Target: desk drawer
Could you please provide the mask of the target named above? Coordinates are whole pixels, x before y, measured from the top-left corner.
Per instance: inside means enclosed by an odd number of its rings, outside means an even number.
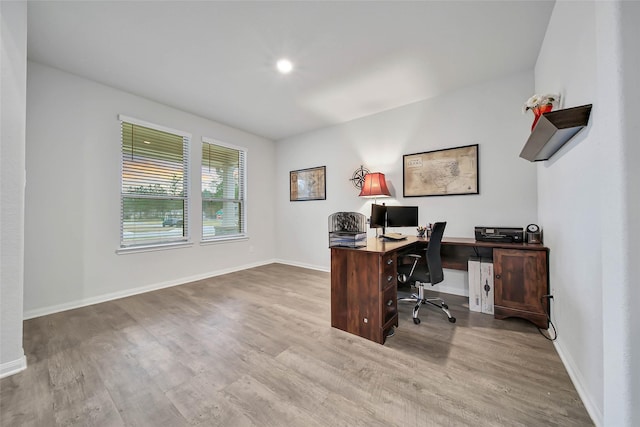
[[[380,290],[383,291],[391,286],[396,287],[397,285],[397,259],[395,253],[382,257],[381,262],[382,264],[381,269],[382,273],[380,279]]]
[[[382,321],[382,325],[385,325],[392,319],[397,315],[397,288],[394,286],[390,287],[382,293],[381,305]]]

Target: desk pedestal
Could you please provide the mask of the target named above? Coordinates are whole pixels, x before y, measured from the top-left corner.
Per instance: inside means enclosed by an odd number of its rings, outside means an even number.
[[[383,344],[391,328],[398,325],[397,300],[396,253],[381,253],[335,248],[331,248],[331,326],[379,343]]]

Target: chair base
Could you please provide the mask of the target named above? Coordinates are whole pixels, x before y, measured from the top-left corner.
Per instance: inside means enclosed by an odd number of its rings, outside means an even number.
[[[424,304],[429,304],[443,311],[451,323],[455,323],[456,319],[450,312],[447,305],[443,299],[437,297],[425,298],[424,293],[424,284],[420,282],[414,282],[418,289],[418,293],[413,293],[410,298],[399,298],[398,301],[407,301],[416,303],[413,309],[412,317],[415,324],[419,324],[421,322],[418,316],[420,307]]]

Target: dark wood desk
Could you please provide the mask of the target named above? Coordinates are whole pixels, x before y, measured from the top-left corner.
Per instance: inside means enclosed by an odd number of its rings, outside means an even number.
[[[397,304],[397,282],[396,267],[400,253],[428,244],[428,239],[409,236],[403,241],[386,241],[375,238],[368,238],[366,247],[358,248],[331,247],[331,320],[332,326],[382,344],[391,328],[398,325]],[[477,241],[471,238],[443,238],[441,253],[444,268],[467,270],[468,257],[481,257],[493,259],[494,267],[494,300],[495,318],[520,317],[531,321],[541,328],[547,329],[548,301],[542,297],[548,293],[548,248],[538,244],[521,244]]]

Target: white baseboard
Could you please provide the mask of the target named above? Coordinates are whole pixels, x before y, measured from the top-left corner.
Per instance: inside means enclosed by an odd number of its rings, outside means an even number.
[[[298,267],[310,269],[325,272],[330,272],[330,268],[325,267],[321,266],[317,266],[309,264],[296,262],[297,261],[292,261],[280,259],[277,259],[272,262]]]
[[[469,297],[468,292],[464,292],[464,291],[456,287],[449,287],[445,285],[442,285],[438,284],[433,287],[429,286],[425,286],[425,289],[443,293],[461,296],[465,297]]]
[[[468,288],[465,289],[458,286],[448,286],[442,283],[435,286],[432,290],[444,293],[468,297]],[[292,266],[310,269],[325,272],[330,272],[330,268],[292,261],[288,260],[281,259],[277,259],[273,261],[275,262]],[[428,289],[432,289],[429,286]]]
[[[469,297],[468,274],[466,271],[448,269],[444,269],[444,281],[433,286],[426,286],[427,289],[448,294],[456,295],[465,297]]]
[[[430,286],[427,288],[438,292],[468,297],[468,288],[462,289],[458,286],[448,286],[445,284],[441,283],[432,288]],[[281,259],[277,259],[273,261],[275,262],[292,266],[310,269],[325,272],[330,272],[330,268],[325,267],[321,266],[317,266],[299,262]]]
[[[556,340],[554,343],[556,350],[572,381],[575,388],[592,420],[597,427],[603,426],[603,414],[594,402],[584,386],[584,380],[579,371],[575,368],[575,364],[569,353],[566,352],[560,341]]]
[[[227,269],[214,271],[201,274],[172,280],[139,287],[72,301],[66,303],[29,310],[25,311],[23,316],[25,320],[74,309],[135,295],[152,291],[184,284],[208,278],[231,273],[268,264],[277,263],[314,270],[325,272],[330,272],[330,268],[300,262],[281,259],[270,259],[255,263],[242,265]],[[464,289],[442,285],[438,285],[435,290],[445,293],[457,295],[468,296]]]
[[[13,375],[27,369],[26,356],[23,356],[16,360],[0,364],[0,379]]]
[[[30,310],[24,312],[24,320],[26,320],[46,315],[83,307],[139,294],[170,287],[181,285],[208,278],[218,276],[273,263],[278,261],[271,259],[250,264],[246,264],[227,269],[214,271],[164,282],[129,289],[101,295],[94,297],[81,299],[61,304]]]

